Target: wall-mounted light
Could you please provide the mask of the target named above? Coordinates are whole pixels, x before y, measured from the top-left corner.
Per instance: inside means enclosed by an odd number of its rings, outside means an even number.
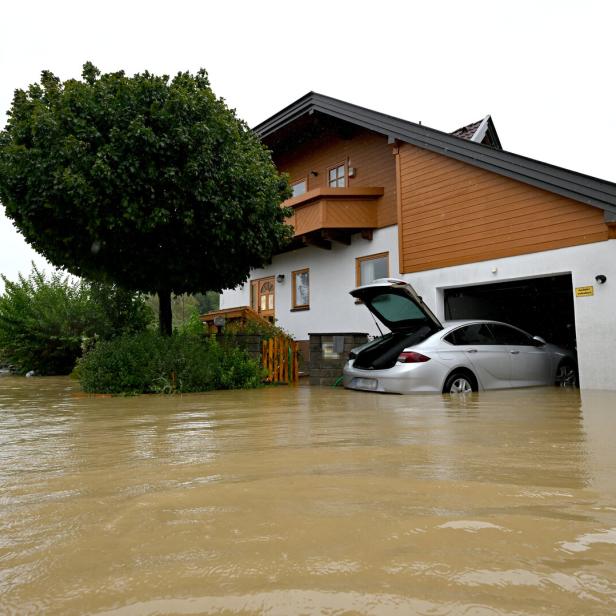
[[[276,276],[276,280],[279,284],[280,283],[284,282],[285,278],[285,275],[283,274],[279,274]]]
[[[595,276],[595,279],[598,284],[603,284],[606,282],[607,278],[605,275],[601,274]]]
[[[310,174],[313,177],[317,177],[318,175],[318,171],[312,170],[311,169]]]
[[[498,270],[499,269],[495,266],[494,265],[491,269],[492,274],[497,274]]]
[[[351,178],[355,177],[357,172],[357,171],[356,167],[349,167],[348,170],[348,176]]]

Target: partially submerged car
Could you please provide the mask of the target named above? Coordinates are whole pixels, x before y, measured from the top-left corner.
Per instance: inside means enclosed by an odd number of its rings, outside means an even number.
[[[343,386],[352,389],[391,393],[418,393],[422,392],[467,393],[484,390],[557,384],[574,385],[577,381],[577,366],[574,352],[549,344],[539,336],[533,336],[514,326],[495,321],[481,320],[456,321],[441,323],[409,284],[400,279],[379,279],[350,291],[351,295],[361,301],[391,332],[353,350],[344,369]]]

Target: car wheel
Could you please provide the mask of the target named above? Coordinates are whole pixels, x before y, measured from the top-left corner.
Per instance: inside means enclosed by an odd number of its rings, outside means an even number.
[[[443,393],[456,394],[467,394],[478,391],[477,381],[469,373],[461,372],[453,372],[447,379],[443,388]]]
[[[578,376],[576,367],[571,361],[565,361],[560,364],[557,370],[555,381],[555,386],[566,387],[576,387],[578,384]]]

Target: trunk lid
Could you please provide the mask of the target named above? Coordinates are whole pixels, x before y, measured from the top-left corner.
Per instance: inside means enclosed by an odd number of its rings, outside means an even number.
[[[427,326],[432,334],[444,328],[442,324],[423,301],[410,284],[398,279],[383,278],[349,291],[352,296],[362,301],[373,314],[378,319],[392,332],[398,332],[411,333]]]

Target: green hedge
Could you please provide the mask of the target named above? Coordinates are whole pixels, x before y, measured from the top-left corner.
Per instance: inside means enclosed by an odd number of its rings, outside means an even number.
[[[94,393],[162,393],[207,391],[215,389],[228,389],[249,388],[260,385],[263,372],[258,361],[249,358],[243,350],[235,347],[222,347],[215,340],[190,334],[177,333],[167,338],[155,332],[147,331],[134,335],[125,335],[109,341],[100,341],[78,361],[75,373],[84,391]]]
[[[136,333],[145,329],[153,318],[152,312],[146,305],[142,296],[120,289],[116,286],[86,281],[55,271],[49,275],[33,266],[33,270],[27,277],[19,274],[17,281],[11,281],[1,275],[5,288],[0,297],[0,361],[14,367],[17,372],[24,373],[33,370],[42,375],[70,373],[82,351],[82,344],[93,339],[110,339],[122,334]]]

